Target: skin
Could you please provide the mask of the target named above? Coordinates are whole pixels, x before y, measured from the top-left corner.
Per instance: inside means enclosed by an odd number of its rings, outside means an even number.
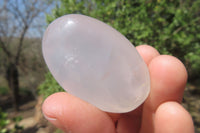
[[[145,102],[141,106],[134,110],[130,112],[121,114],[117,114],[104,112],[95,107],[90,104],[85,102],[78,98],[65,92],[56,93],[48,97],[44,102],[42,108],[44,116],[48,120],[56,126],[66,132],[79,133],[194,133],[194,127],[192,119],[190,115],[180,104],[182,100],[184,88],[187,81],[187,73],[185,68],[183,64],[176,58],[172,56],[166,55],[160,55],[157,50],[150,46],[146,45],[141,45],[136,48],[144,60],[148,67],[150,73],[151,85],[151,90],[149,95]]]

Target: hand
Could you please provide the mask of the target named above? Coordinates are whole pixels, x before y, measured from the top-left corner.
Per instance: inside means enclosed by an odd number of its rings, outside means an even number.
[[[63,92],[56,93],[50,96],[44,101],[42,109],[43,109],[43,113],[47,120],[48,120],[56,126],[66,132],[79,133],[140,133],[194,133],[194,128],[192,119],[190,115],[180,104],[182,100],[183,93],[187,79],[187,73],[185,68],[183,64],[176,58],[172,56],[166,55],[160,55],[155,49],[150,46],[146,45],[142,45],[137,47],[138,51],[148,66],[150,74],[151,84],[151,90],[149,95],[144,104],[139,107],[135,110],[128,113],[118,114],[107,113],[102,111],[95,107],[67,93]]]

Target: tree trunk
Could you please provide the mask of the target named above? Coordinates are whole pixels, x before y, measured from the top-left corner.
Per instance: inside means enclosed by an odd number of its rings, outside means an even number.
[[[12,63],[10,63],[7,69],[7,79],[8,85],[10,89],[12,100],[13,106],[15,111],[19,111],[19,104],[20,100],[19,91],[19,83],[18,79],[19,81],[18,77],[19,77],[18,73],[18,69],[16,65]]]

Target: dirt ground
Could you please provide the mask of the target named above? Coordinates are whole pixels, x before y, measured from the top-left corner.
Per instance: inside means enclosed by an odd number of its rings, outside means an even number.
[[[200,87],[199,85],[197,86],[191,85],[187,85],[186,89],[184,93],[183,104],[182,104],[185,108],[185,109],[189,111],[193,119],[193,120],[195,127],[195,133],[200,133],[200,88],[197,89],[197,87]]]
[[[13,118],[20,117],[22,118],[17,125],[23,128],[23,130],[19,132],[22,133],[50,133],[48,132],[54,133],[54,132],[58,133],[62,133],[62,132],[58,130],[46,120],[45,119],[42,114],[41,109],[42,102],[42,98],[40,97],[39,96],[37,100],[31,99],[23,99],[24,101],[28,101],[26,102],[21,103],[19,110],[19,112],[15,112],[11,107],[10,102],[10,98],[7,96],[1,96],[0,101],[4,100],[4,102],[0,102],[7,104],[6,106],[4,105],[3,104],[4,108],[7,108],[6,111],[8,113],[8,117],[11,121]],[[12,121],[5,127],[9,130],[12,130],[16,125],[16,122]]]

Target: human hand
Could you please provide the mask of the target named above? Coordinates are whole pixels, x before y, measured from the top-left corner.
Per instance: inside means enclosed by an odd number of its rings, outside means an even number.
[[[190,115],[180,104],[182,100],[183,93],[187,79],[187,73],[185,68],[183,64],[176,58],[172,56],[166,55],[160,55],[155,49],[150,46],[146,45],[141,45],[136,48],[148,66],[151,82],[151,90],[149,95],[145,102],[140,106],[136,109],[132,111],[127,113],[117,114],[104,112],[90,104],[85,102],[78,98],[65,92],[56,93],[50,96],[44,101],[42,109],[43,113],[47,120],[48,120],[56,126],[66,132],[79,133],[140,133],[194,133],[194,128],[192,119]]]

